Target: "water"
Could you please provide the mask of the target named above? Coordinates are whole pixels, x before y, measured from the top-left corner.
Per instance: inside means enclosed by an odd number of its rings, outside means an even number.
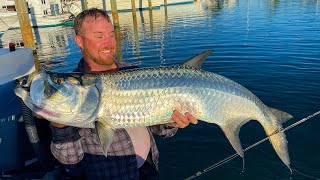
[[[267,105],[291,113],[295,118],[284,125],[287,126],[315,112],[320,110],[319,84],[320,74],[320,29],[319,0],[292,0],[288,1],[274,0],[267,1],[259,0],[228,0],[222,1],[206,0],[174,6],[162,7],[157,10],[153,10],[150,17],[149,11],[137,12],[138,27],[133,27],[131,12],[119,14],[120,27],[118,39],[118,59],[143,66],[160,66],[176,64],[196,54],[211,48],[214,52],[204,64],[204,69],[227,77],[245,86],[260,98]],[[177,135],[173,138],[162,140],[157,138],[160,151],[160,169],[162,179],[184,179],[209,166],[235,153],[228,141],[218,126],[204,123],[200,123],[187,128],[179,130]],[[198,179],[309,179],[295,171],[291,175],[289,171],[276,155],[269,142],[266,142],[245,153],[245,171],[242,173],[242,161],[239,157],[203,175]],[[38,51],[43,68],[60,72],[71,71],[75,68],[81,56],[80,52],[73,39],[74,34],[71,27],[57,27],[51,28],[37,29],[35,33],[38,45]],[[320,142],[317,138],[320,134],[320,117],[314,117],[306,122],[286,132],[291,160],[292,168],[313,177],[320,179],[319,162]],[[257,122],[250,122],[241,129],[240,136],[244,148],[265,137],[262,127]],[[3,43],[6,35],[3,35]]]

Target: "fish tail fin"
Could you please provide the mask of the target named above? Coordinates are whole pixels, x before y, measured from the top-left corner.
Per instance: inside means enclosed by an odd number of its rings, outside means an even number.
[[[283,123],[284,123],[289,120],[293,118],[294,117],[290,114],[286,112],[278,110],[278,109],[273,108],[269,107],[269,109],[275,117],[276,118],[278,122]]]
[[[262,124],[263,127],[266,133],[269,137],[270,142],[275,150],[277,154],[284,164],[290,169],[290,159],[288,151],[287,142],[286,136],[284,132],[280,132],[283,128],[280,122],[288,121],[287,120],[292,118],[293,117],[289,114],[275,109],[270,109],[273,114],[273,117],[270,117],[270,120],[268,124]]]
[[[288,152],[287,142],[285,133],[283,132],[279,132],[282,128],[281,124],[280,126],[272,127],[269,126],[264,128],[267,134],[272,145],[276,152],[279,157],[288,168],[290,169],[290,160]]]

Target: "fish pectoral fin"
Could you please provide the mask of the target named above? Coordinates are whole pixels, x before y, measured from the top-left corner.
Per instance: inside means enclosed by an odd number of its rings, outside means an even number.
[[[290,114],[283,111],[281,111],[277,109],[269,107],[269,109],[280,123],[284,123],[289,120],[293,118],[294,117]]]
[[[240,129],[241,127],[244,123],[242,124],[230,124],[222,126],[220,126],[222,130],[230,142],[233,148],[234,148],[238,155],[239,155],[243,158],[244,157],[244,153],[239,136]],[[236,121],[232,121],[230,122],[234,122]]]
[[[114,132],[115,132],[108,124],[104,124],[98,121],[95,122],[95,127],[97,134],[99,140],[102,148],[103,150],[104,155],[107,156],[107,151],[111,144],[113,140]]]
[[[182,63],[180,64],[183,66],[188,66],[193,67],[199,69],[201,69],[203,63],[206,58],[207,60],[207,58],[212,52],[212,50],[209,50],[205,51],[189,59]]]

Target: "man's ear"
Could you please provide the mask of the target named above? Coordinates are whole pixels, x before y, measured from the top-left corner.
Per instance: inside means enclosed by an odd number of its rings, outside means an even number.
[[[83,38],[81,36],[77,35],[75,37],[76,44],[82,49],[83,49]]]

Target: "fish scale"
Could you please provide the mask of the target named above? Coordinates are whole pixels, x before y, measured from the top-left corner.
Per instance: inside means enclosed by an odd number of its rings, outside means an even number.
[[[238,153],[241,154],[242,148],[238,139],[238,133],[241,126],[250,120],[254,119],[260,122],[265,127],[272,123],[272,130],[265,129],[271,134],[269,131],[274,131],[282,126],[271,121],[276,121],[274,116],[264,104],[251,92],[239,84],[231,80],[219,75],[190,67],[180,66],[179,67],[149,68],[127,71],[99,76],[106,89],[105,93],[111,98],[106,98],[106,106],[103,110],[106,118],[111,127],[120,128],[124,125],[128,127],[147,126],[159,124],[165,124],[169,122],[173,122],[171,118],[172,111],[176,109],[182,113],[189,112],[197,118],[207,122],[216,124],[220,126]],[[128,112],[135,113],[145,113],[148,115],[140,116],[131,116],[120,123],[116,122],[120,119],[115,117],[121,117]],[[278,151],[286,151],[287,147],[286,142],[284,147],[280,147]],[[230,128],[236,132],[235,134],[230,133]],[[115,111],[112,109],[121,109],[121,111]],[[284,139],[282,134],[280,139]],[[182,108],[187,106],[190,108]]]
[[[234,83],[227,79],[215,74],[184,67],[166,67],[164,68],[149,68],[145,70],[140,70],[127,71],[125,76],[123,72],[118,74],[104,75],[99,77],[105,86],[106,91],[101,91],[110,98],[106,98],[106,103],[105,111],[113,117],[120,116],[123,114],[114,114],[113,109],[123,109],[120,113],[137,112],[147,112],[154,115],[149,117],[155,121],[151,122],[155,124],[163,123],[167,123],[169,118],[170,120],[172,115],[168,113],[165,115],[161,113],[162,109],[177,109],[183,112],[187,111],[180,108],[185,104],[195,104],[194,110],[200,104],[206,104],[206,107],[213,107],[220,103],[205,97],[209,94],[213,95],[218,92],[223,92],[221,95],[222,97],[230,95],[238,95],[247,98],[258,105],[263,107],[263,104],[258,100],[252,101],[256,96]],[[200,109],[201,113],[195,111],[191,113],[205,121],[212,121],[213,117],[208,115],[213,113],[211,109],[208,113],[205,109]],[[134,126],[144,126],[144,124],[130,124],[137,121],[131,121],[127,125]],[[192,98],[193,102],[200,102],[198,103],[191,103],[188,97],[195,96],[198,98]],[[202,113],[206,117],[211,117],[212,119],[203,119]],[[180,76],[173,76],[177,71]],[[181,99],[185,101],[176,101],[176,99]],[[112,119],[111,122],[116,121],[116,119]],[[162,73],[162,77],[158,75]],[[199,87],[196,89],[191,87]],[[207,103],[211,101],[211,105]],[[132,77],[129,79],[125,77]],[[249,94],[243,94],[249,92]],[[212,98],[216,98],[214,95]],[[154,104],[149,106],[148,104]],[[140,118],[138,115],[136,118]],[[126,78],[121,78],[122,76]]]

